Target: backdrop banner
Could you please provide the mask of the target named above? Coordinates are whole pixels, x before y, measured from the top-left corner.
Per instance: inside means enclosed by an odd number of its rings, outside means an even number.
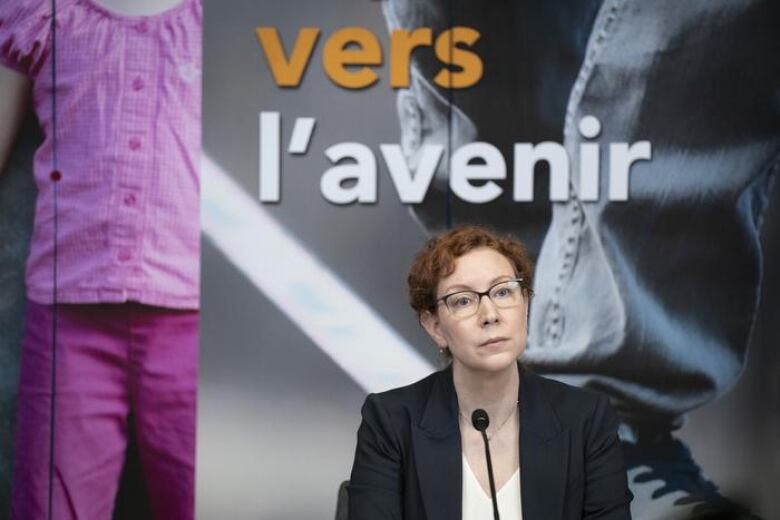
[[[780,3],[775,0],[548,0],[542,1],[410,0],[183,0],[153,14],[117,13],[109,5],[132,4],[138,11],[152,4],[93,0],[23,1],[18,9],[0,5],[0,354],[0,519],[13,507],[18,518],[85,503],[121,518],[149,518],[171,505],[167,518],[191,517],[193,504],[198,518],[303,520],[335,517],[339,486],[350,477],[362,404],[368,394],[410,384],[447,365],[408,304],[406,277],[415,254],[432,235],[465,224],[481,225],[525,242],[536,265],[524,366],[544,376],[605,394],[618,414],[635,520],[685,519],[706,511],[727,512],[718,518],[780,518],[780,348],[780,95]],[[100,386],[163,367],[173,374],[164,392],[155,380],[138,399],[134,382],[116,386],[112,409],[89,377],[109,366]],[[141,330],[148,332],[148,371],[134,369],[129,351]],[[84,396],[96,397],[90,419],[104,420],[105,431],[76,421]],[[87,340],[132,319],[139,329],[123,328],[94,350]],[[82,494],[68,489],[68,473],[93,476]],[[187,397],[147,406],[159,415],[144,419],[144,403],[179,393]],[[154,455],[146,441],[165,430],[167,447]],[[97,444],[111,444],[112,460],[95,456]],[[78,292],[92,282],[117,285]],[[50,360],[48,337],[62,355]],[[47,369],[60,369],[59,388]],[[55,26],[60,56],[54,59]]]
[[[202,517],[324,518],[333,515],[338,484],[349,477],[360,407],[366,394],[413,382],[443,365],[406,302],[405,275],[414,253],[432,233],[471,222],[521,238],[533,252],[537,271],[525,363],[539,373],[608,394],[619,414],[636,519],[679,517],[712,500],[732,501],[767,519],[779,515],[771,484],[780,476],[778,334],[777,204],[772,182],[780,155],[780,68],[776,2],[590,0],[583,2],[478,2],[439,0],[330,1],[290,0],[286,2],[206,2],[204,19],[203,308],[199,412],[198,509]]]

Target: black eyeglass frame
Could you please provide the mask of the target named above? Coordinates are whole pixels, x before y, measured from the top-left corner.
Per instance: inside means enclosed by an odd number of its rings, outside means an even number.
[[[435,300],[434,310],[439,303],[444,303],[447,308],[450,312],[454,312],[446,303],[446,299],[458,294],[465,293],[470,293],[478,295],[478,301],[477,310],[481,304],[482,297],[486,296],[495,304],[493,300],[490,296],[490,292],[499,285],[511,282],[517,282],[520,288],[528,297],[532,296],[533,292],[524,282],[524,278],[518,277],[500,281],[491,286],[485,291],[482,292],[474,290],[462,290],[449,293]],[[506,308],[499,305],[496,305],[500,308]]]

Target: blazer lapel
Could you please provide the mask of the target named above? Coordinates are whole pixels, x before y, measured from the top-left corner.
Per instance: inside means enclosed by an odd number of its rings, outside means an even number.
[[[520,398],[520,466],[523,518],[527,520],[558,520],[562,517],[569,457],[569,432],[562,429],[550,405],[543,395],[539,377],[527,371],[521,371]]]
[[[442,371],[431,391],[419,425],[414,425],[412,429],[412,438],[414,449],[414,458],[427,520],[449,520],[460,519],[462,515],[462,471],[460,434],[458,424],[457,400],[452,379],[452,369]]]

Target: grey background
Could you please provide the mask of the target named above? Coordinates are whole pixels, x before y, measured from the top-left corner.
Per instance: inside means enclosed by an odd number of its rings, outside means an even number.
[[[367,28],[380,37],[387,52],[386,29],[379,2],[348,0],[323,2],[297,0],[293,2],[205,2],[203,147],[249,194],[257,194],[258,111],[270,110],[282,113],[282,148],[286,148],[295,117],[316,116],[317,125],[309,152],[304,156],[283,155],[282,202],[263,206],[422,353],[433,360],[433,350],[406,304],[405,285],[406,268],[426,236],[399,200],[380,161],[378,204],[340,207],[329,204],[319,193],[319,179],[330,165],[321,151],[344,140],[369,144],[378,156],[378,143],[400,142],[393,90],[387,84],[387,67],[379,69],[380,83],[364,91],[346,91],[330,83],[321,67],[322,47],[327,36],[339,28],[353,25]],[[198,509],[200,517],[292,519],[332,518],[338,484],[349,476],[360,409],[365,394],[251,284],[206,240],[203,255],[203,307],[199,423]],[[778,319],[778,232],[780,190],[775,187],[764,227],[767,272],[759,316],[745,371],[737,386],[725,397],[691,414],[680,434],[690,445],[697,461],[726,494],[749,503],[768,519],[780,515],[772,493],[780,472],[780,387],[776,339]],[[288,53],[300,26],[318,26],[323,32],[299,89],[279,89],[274,82],[253,31],[256,25],[277,26]],[[520,215],[528,206],[516,205]]]
[[[281,203],[262,206],[412,344],[434,360],[435,356],[405,303],[404,282],[408,263],[426,237],[400,201],[385,171],[379,172],[377,205],[338,207],[327,202],[318,191],[321,175],[330,165],[322,150],[339,142],[355,141],[370,145],[378,156],[378,143],[399,141],[394,95],[383,68],[379,84],[363,91],[350,91],[334,86],[325,75],[321,59],[325,40],[334,30],[352,25],[368,28],[386,42],[386,30],[378,2],[229,2],[229,7],[214,1],[204,3],[204,94],[203,135],[204,151],[233,176],[246,192],[256,197],[258,190],[258,114],[260,110],[279,111],[282,117],[282,149],[287,147],[295,117],[313,116],[317,121],[309,152],[303,156],[283,155]],[[366,394],[284,315],[231,266],[207,239],[203,243],[201,358],[199,407],[198,518],[332,518],[338,484],[349,476],[360,407]],[[323,31],[299,89],[279,89],[274,82],[253,29],[262,24],[278,27],[288,53],[300,27],[315,26]],[[246,240],[263,240],[259,234]]]
[[[13,435],[15,419],[19,364],[20,344],[23,329],[25,260],[29,250],[29,241],[31,233],[35,197],[37,192],[31,175],[32,155],[41,137],[33,114],[29,112],[8,162],[0,177],[0,518],[5,518],[8,514],[13,446]]]

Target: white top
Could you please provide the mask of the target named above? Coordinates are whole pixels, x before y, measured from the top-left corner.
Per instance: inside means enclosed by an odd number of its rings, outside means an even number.
[[[462,455],[462,520],[484,520],[493,518],[493,511],[492,500],[489,493],[485,493],[467,461],[466,456]],[[500,518],[504,520],[522,520],[520,477],[519,468],[496,494]]]

